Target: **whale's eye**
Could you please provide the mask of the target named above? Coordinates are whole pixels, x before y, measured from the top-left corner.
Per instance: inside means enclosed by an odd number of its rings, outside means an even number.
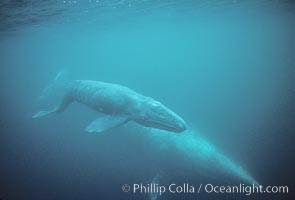
[[[155,107],[156,107],[160,106],[160,102],[159,102],[156,101],[151,104]]]

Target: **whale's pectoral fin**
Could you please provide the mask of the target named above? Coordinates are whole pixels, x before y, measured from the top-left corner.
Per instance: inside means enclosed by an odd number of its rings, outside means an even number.
[[[85,131],[90,132],[96,132],[98,133],[103,132],[122,125],[128,121],[128,118],[125,116],[120,116],[114,115],[116,116],[107,116],[101,117],[95,120],[89,125],[86,127]]]

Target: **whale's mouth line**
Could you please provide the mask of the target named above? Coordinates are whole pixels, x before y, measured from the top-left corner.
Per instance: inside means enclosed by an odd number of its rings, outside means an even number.
[[[176,127],[169,124],[166,124],[160,121],[153,120],[149,120],[147,121],[153,123],[159,127],[160,127],[171,130],[176,131],[180,130]]]

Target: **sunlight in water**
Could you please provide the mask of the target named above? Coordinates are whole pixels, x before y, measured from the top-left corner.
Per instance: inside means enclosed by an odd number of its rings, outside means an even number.
[[[152,129],[151,131],[153,135],[157,142],[159,142],[161,146],[165,146],[169,143],[173,144],[177,149],[194,162],[199,161],[198,163],[202,163],[209,166],[214,166],[220,171],[228,173],[229,175],[238,177],[242,180],[248,183],[253,184],[258,184],[258,182],[244,169],[228,157],[224,155],[219,151],[208,141],[198,133],[193,130],[188,130],[181,134],[173,134],[160,130]]]

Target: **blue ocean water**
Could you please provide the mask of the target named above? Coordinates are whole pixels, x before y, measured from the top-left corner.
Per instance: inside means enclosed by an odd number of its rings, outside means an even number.
[[[0,4],[0,77],[1,98],[0,111],[0,199],[8,200],[15,199],[213,199],[267,199],[271,198],[290,199],[294,185],[294,122],[295,118],[294,93],[294,3],[290,1],[231,1],[227,0],[215,1],[130,0],[64,1],[3,0]],[[92,121],[102,115],[80,104],[72,104],[64,113],[37,119],[31,119],[37,111],[51,108],[58,104],[62,93],[56,79],[58,73],[63,75],[62,80],[86,79],[115,83],[126,86],[140,93],[158,100],[182,117],[188,125],[188,130],[182,133],[175,133],[144,127],[132,122],[104,133],[87,133],[83,130]],[[290,194],[255,194],[248,196],[244,194],[208,194],[203,190],[199,193],[141,193],[123,192],[121,188],[125,184],[133,185],[138,183],[163,185],[188,183],[198,189],[199,184],[230,185],[246,184],[277,185],[288,185]]]

